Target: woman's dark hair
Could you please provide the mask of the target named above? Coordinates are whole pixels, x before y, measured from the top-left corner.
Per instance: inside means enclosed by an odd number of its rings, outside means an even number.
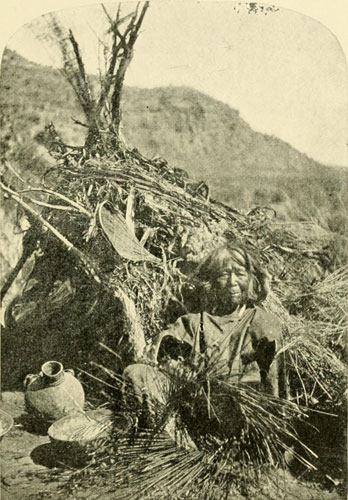
[[[216,275],[223,266],[227,254],[232,260],[245,268],[249,276],[249,288],[245,299],[245,303],[248,307],[261,302],[267,297],[269,290],[269,276],[267,272],[261,269],[259,262],[246,250],[242,246],[233,244],[230,242],[227,243],[217,248],[205,257],[196,270],[194,279],[197,284],[197,292],[203,305],[206,306],[210,302],[216,300],[212,284]]]

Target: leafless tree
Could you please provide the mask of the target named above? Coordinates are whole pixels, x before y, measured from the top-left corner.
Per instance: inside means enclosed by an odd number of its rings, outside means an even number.
[[[88,128],[85,147],[90,150],[96,148],[100,149],[111,145],[116,148],[119,144],[119,132],[121,120],[121,100],[124,81],[127,69],[133,57],[135,44],[146,12],[150,3],[146,1],[142,6],[138,5],[134,11],[124,16],[121,15],[121,6],[118,7],[114,20],[103,4],[101,6],[109,24],[107,42],[103,42],[105,62],[105,70],[100,78],[100,86],[99,95],[94,95],[93,86],[90,78],[87,74],[80,47],[71,29],[64,28],[53,14],[50,17],[49,25],[52,35],[59,47],[63,61],[63,73],[73,89],[84,112],[86,123],[76,122]]]

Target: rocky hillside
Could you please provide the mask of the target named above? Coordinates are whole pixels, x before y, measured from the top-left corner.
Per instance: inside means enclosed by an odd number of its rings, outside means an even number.
[[[150,155],[160,151],[163,156],[179,164],[196,176],[202,176],[213,181],[223,173],[231,173],[231,178],[236,174],[256,174],[264,176],[273,176],[275,172],[284,172],[293,173],[315,167],[316,163],[292,148],[284,142],[274,137],[256,132],[239,116],[239,112],[227,105],[190,88],[167,87],[151,89],[127,89],[124,98],[124,132],[130,142],[136,144]]]
[[[256,205],[271,205],[281,218],[311,218],[335,230],[342,225],[342,204],[348,208],[348,200],[344,188],[347,178],[343,170],[321,165],[275,137],[256,132],[240,117],[237,110],[193,89],[181,87],[168,87],[151,89],[126,88],[123,97],[123,134],[128,144],[135,147],[148,156],[162,156],[175,166],[186,170],[193,177],[206,180],[212,189],[213,196],[242,209],[249,209]],[[17,154],[23,169],[30,170],[37,168],[41,161],[47,161],[45,149],[32,141],[48,122],[52,121],[67,143],[80,144],[84,137],[84,128],[74,123],[72,119],[83,120],[83,116],[72,90],[59,70],[41,66],[27,60],[7,49],[2,60],[0,88],[0,106],[2,110],[2,131],[11,124],[11,140],[15,141]],[[33,163],[30,158],[34,155],[41,155],[41,159]]]

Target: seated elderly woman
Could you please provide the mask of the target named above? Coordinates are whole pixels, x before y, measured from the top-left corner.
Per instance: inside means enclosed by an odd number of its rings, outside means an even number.
[[[142,364],[131,365],[124,371],[124,377],[133,388],[133,392],[139,405],[143,404],[144,399],[151,399],[162,403],[166,402],[165,389],[167,382],[168,367],[172,367],[198,356],[215,367],[215,371],[232,384],[245,384],[274,396],[285,396],[285,392],[281,387],[284,381],[279,361],[275,356],[281,342],[281,326],[276,317],[262,308],[261,303],[266,298],[268,290],[267,273],[261,270],[259,264],[241,247],[228,243],[211,252],[198,267],[197,275],[200,285],[197,292],[201,311],[184,315],[161,334],[154,350],[154,360],[158,362],[158,368]]]

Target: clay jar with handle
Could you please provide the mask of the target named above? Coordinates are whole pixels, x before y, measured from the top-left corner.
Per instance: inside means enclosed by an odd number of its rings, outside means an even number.
[[[42,365],[40,373],[36,375],[32,374],[27,375],[24,382],[25,392],[25,402],[28,413],[48,423],[53,422],[58,419],[74,413],[82,412],[84,407],[85,397],[83,388],[80,382],[75,378],[73,370],[67,369],[64,370],[62,363],[55,361],[47,361]]]

